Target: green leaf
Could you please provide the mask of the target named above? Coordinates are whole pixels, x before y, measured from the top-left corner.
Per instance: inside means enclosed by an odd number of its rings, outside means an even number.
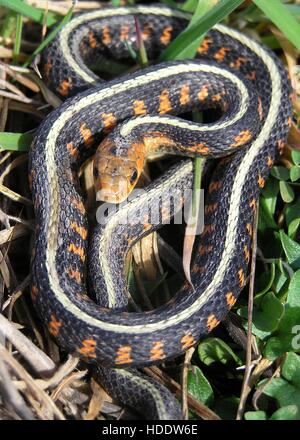
[[[253,313],[253,323],[258,329],[263,331],[268,332],[274,331],[277,327],[282,316],[284,312],[284,307],[283,305],[274,294],[273,292],[268,292],[267,294],[263,295],[262,299],[259,299],[259,308],[255,307]],[[255,305],[257,301],[256,299]]]
[[[233,361],[239,365],[242,365],[242,361],[240,359],[227,344],[218,338],[208,338],[202,342],[198,346],[198,352],[200,360],[206,365],[210,365],[216,362],[219,362],[223,364],[226,364]]]
[[[266,287],[261,288],[261,290],[257,293],[256,298],[257,298],[268,292],[271,288],[275,278],[275,264],[273,261],[270,266],[270,271],[266,271],[262,272],[259,278],[259,286],[265,285],[264,286]]]
[[[296,405],[288,405],[279,409],[275,412],[272,415],[269,420],[297,420],[298,418],[298,409]]]
[[[267,185],[263,188],[262,193],[262,199],[264,199],[266,206],[269,210],[272,215],[275,213],[277,198],[279,191],[279,185],[278,180],[275,179],[271,177],[267,180]]]
[[[209,382],[199,367],[192,365],[188,373],[188,386],[187,388],[189,393],[199,401],[208,406],[212,406],[214,399],[214,395],[213,390]]]
[[[296,150],[292,150],[291,152],[291,156],[293,161],[295,165],[300,165],[300,152]]]
[[[292,266],[295,270],[296,269],[300,268],[300,244],[299,244],[293,240],[281,230],[279,232],[279,236],[285,253],[288,261]]]
[[[299,307],[300,309],[300,270],[296,271],[293,276],[289,285],[286,303],[286,307]]]
[[[291,239],[294,239],[296,235],[300,222],[300,218],[297,218],[290,223],[288,227],[288,234]]]
[[[263,411],[247,411],[244,416],[246,420],[267,420],[267,416],[265,412]]]
[[[8,150],[17,151],[28,151],[29,149],[34,136],[32,133],[13,133],[4,132],[0,133],[0,151]]]
[[[258,228],[260,232],[264,232],[267,229],[272,229],[277,230],[278,226],[275,221],[267,201],[264,197],[260,197],[259,210]]]
[[[165,49],[160,58],[162,60],[184,59],[184,54],[186,54],[189,46],[193,47],[194,41],[205,34],[209,29],[228,15],[237,7],[242,4],[243,0],[220,0],[209,12],[189,26]],[[194,52],[195,54],[195,47]]]
[[[294,200],[295,194],[293,189],[289,184],[289,183],[284,181],[280,181],[279,183],[280,193],[282,198],[285,203],[290,203]]]
[[[274,177],[279,180],[287,181],[289,178],[289,170],[283,166],[273,166],[271,170],[271,175]]]
[[[214,411],[220,416],[222,420],[235,420],[237,411],[239,404],[239,398],[234,396],[229,397],[216,400],[216,402],[213,408]]]
[[[294,45],[300,51],[300,26],[295,18],[286,6],[279,0],[252,0],[284,34]]]
[[[50,11],[47,12],[46,21],[45,18],[45,11],[36,8],[29,5],[21,0],[0,0],[0,6],[7,8],[16,12],[33,20],[42,24],[47,23],[45,24],[49,27],[55,24],[58,18],[56,14]]]
[[[293,166],[290,170],[290,178],[292,182],[293,182],[297,181],[300,177],[300,167],[297,165]]]

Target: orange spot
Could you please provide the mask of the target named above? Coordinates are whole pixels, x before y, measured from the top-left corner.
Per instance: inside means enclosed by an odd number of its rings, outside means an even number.
[[[31,297],[34,302],[37,298],[39,291],[36,285],[32,285],[31,288]]]
[[[104,125],[105,129],[109,129],[113,128],[116,124],[117,121],[115,115],[114,117],[113,113],[102,113],[101,115],[102,121]]]
[[[208,94],[208,86],[206,85],[204,85],[198,93],[198,95],[197,95],[199,100],[202,101],[203,101],[207,98]]]
[[[55,315],[53,313],[51,316],[51,319],[48,325],[49,332],[53,335],[56,336],[58,335],[60,327],[62,326],[62,323],[56,319]]]
[[[282,140],[278,140],[277,143],[279,154],[282,155],[284,151],[285,146],[285,142]]]
[[[230,64],[230,67],[235,68],[239,68],[248,61],[247,58],[243,57],[238,57],[234,62],[233,60]]]
[[[245,260],[247,264],[249,263],[250,259],[250,252],[248,247],[246,246],[248,245],[244,245],[244,250]]]
[[[215,225],[213,224],[206,224],[204,227],[202,232],[202,236],[208,235],[212,233],[215,229]]]
[[[213,41],[210,37],[205,37],[200,46],[197,50],[197,53],[200,54],[204,54],[208,52],[209,48],[209,47]]]
[[[146,41],[151,36],[153,28],[152,30],[152,28],[149,23],[145,23],[143,29],[142,33],[142,37],[143,41]]]
[[[229,48],[222,47],[214,54],[214,57],[218,62],[222,62],[224,59],[227,53],[231,51],[230,50]]]
[[[252,237],[253,231],[252,224],[248,223],[246,225],[246,229],[250,237]]]
[[[258,97],[258,112],[260,120],[261,122],[263,119],[263,113],[262,102],[260,97]]]
[[[95,49],[97,45],[97,41],[93,32],[94,31],[90,31],[88,35],[89,35],[89,43],[90,47],[94,49],[94,47]]]
[[[163,349],[164,343],[160,341],[158,341],[153,343],[153,346],[150,351],[151,357],[150,355],[150,360],[154,360],[152,361],[159,360],[165,358],[165,355]]]
[[[158,108],[159,113],[163,114],[168,112],[172,109],[172,105],[169,98],[169,92],[166,88],[165,90],[163,90],[159,98],[159,110]]]
[[[208,317],[207,321],[206,326],[207,324],[208,331],[210,331],[218,325],[220,321],[218,321],[214,314],[212,314]]]
[[[222,183],[219,181],[214,181],[210,183],[208,190],[209,193],[211,193],[216,190],[220,189],[222,187]]]
[[[273,166],[274,162],[273,158],[270,156],[268,156],[267,163],[268,167],[271,168]]]
[[[147,110],[145,106],[145,102],[142,100],[135,100],[133,104],[134,113],[136,116],[141,115],[143,115],[147,113]]]
[[[70,201],[73,206],[75,206],[75,207],[83,216],[86,212],[86,210],[82,201],[80,200],[78,200],[74,198],[73,197]]]
[[[50,57],[49,59],[48,57],[47,62],[44,66],[44,71],[46,78],[49,78],[51,69],[52,69],[52,65],[53,66]]]
[[[83,137],[85,145],[88,147],[94,142],[91,130],[88,127],[86,123],[82,123],[80,126],[80,132],[82,137]]]
[[[219,93],[212,96],[212,101],[217,102],[221,100],[223,95],[225,94],[223,93]]]
[[[67,144],[67,148],[71,155],[71,156],[76,157],[78,156],[78,151],[76,147],[75,148],[73,142],[71,142]]]
[[[104,45],[109,45],[111,42],[110,30],[109,25],[108,27],[107,25],[103,27],[102,34],[102,41]]]
[[[199,248],[199,252],[198,250],[200,256],[202,256],[212,251],[213,247],[212,245],[206,246],[201,245]]]
[[[69,276],[71,279],[75,279],[78,284],[82,283],[81,282],[81,275],[79,271],[75,270],[71,267],[70,266],[67,270],[67,272]]]
[[[130,363],[132,362],[131,353],[132,350],[130,346],[122,346],[118,348],[116,355],[115,364],[117,364],[117,365]]]
[[[218,204],[216,203],[212,204],[210,204],[205,206],[205,214],[208,214],[213,212],[216,211]]]
[[[203,143],[199,143],[192,145],[191,145],[187,147],[190,152],[196,152],[198,154],[207,154],[209,152],[209,148],[206,144],[202,142]]]
[[[235,143],[231,144],[230,147],[237,147],[243,145],[247,142],[252,138],[252,135],[250,131],[248,130],[242,130],[234,139]]]
[[[77,223],[73,222],[71,224],[71,228],[82,237],[83,240],[86,240],[87,236],[87,232],[86,228],[82,227],[80,227]]]
[[[85,251],[82,247],[78,247],[73,243],[71,243],[68,248],[69,252],[71,252],[79,256],[84,263],[86,257],[85,255]]]
[[[263,188],[265,184],[265,179],[260,175],[259,174],[258,180],[258,184],[260,188]]]
[[[95,340],[93,339],[87,339],[82,341],[82,347],[78,348],[77,351],[78,352],[82,355],[89,358],[96,358],[96,350],[97,344]]]
[[[128,25],[123,25],[121,26],[120,35],[120,40],[123,41],[127,39],[128,37],[129,31],[130,29]]]
[[[289,127],[293,126],[292,125],[292,119],[290,116],[287,121],[288,128]]]
[[[179,97],[180,103],[181,105],[185,105],[189,103],[190,99],[189,93],[190,89],[191,88],[187,85],[183,85],[181,88],[180,93],[180,99]]]
[[[226,299],[228,307],[229,308],[230,308],[235,304],[236,300],[236,299],[232,292],[228,292],[226,295]]]
[[[172,26],[167,26],[163,31],[160,38],[160,42],[165,45],[166,45],[171,41],[173,28]]]
[[[63,80],[60,84],[58,88],[59,93],[63,96],[68,96],[69,92],[72,82],[72,78],[70,77],[67,79]]]
[[[252,71],[248,73],[244,76],[247,78],[247,79],[252,81],[256,80],[256,71]]]
[[[180,340],[182,347],[181,347],[183,351],[187,350],[189,347],[193,346],[196,342],[191,332],[187,333],[180,339]]]
[[[249,205],[251,209],[252,207],[252,209],[255,214],[256,210],[256,199],[254,198],[250,200]]]
[[[239,284],[241,289],[244,286],[245,282],[245,277],[243,269],[240,269],[238,272]]]

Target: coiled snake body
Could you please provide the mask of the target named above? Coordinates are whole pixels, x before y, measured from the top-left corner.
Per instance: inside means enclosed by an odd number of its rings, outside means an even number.
[[[30,177],[37,225],[34,257],[32,265],[32,297],[39,314],[63,348],[106,366],[137,366],[155,363],[167,358],[177,356],[195,344],[221,321],[235,302],[246,281],[252,240],[252,223],[259,193],[274,161],[286,138],[291,116],[290,88],[286,73],[280,62],[271,52],[241,33],[220,25],[211,30],[198,50],[200,59],[159,64],[108,82],[101,82],[86,66],[96,55],[113,56],[117,59],[128,57],[124,39],[135,45],[134,15],[138,20],[149,57],[157,55],[188,23],[190,15],[161,6],[140,6],[104,9],[77,16],[61,31],[43,54],[44,76],[54,90],[65,96],[74,95],[46,117],[37,132],[30,153]],[[124,270],[124,262],[127,251],[138,239],[158,227],[148,221],[152,206],[160,206],[160,221],[164,219],[164,197],[173,191],[192,188],[192,163],[190,159],[185,160],[150,185],[144,193],[125,205],[102,226],[91,247],[92,290],[101,290],[97,305],[87,296],[86,277],[88,223],[78,178],[78,170],[85,159],[94,153],[93,145],[103,139],[103,135],[117,124],[122,123],[102,144],[102,157],[95,159],[101,174],[94,177],[105,197],[110,193],[111,164],[118,163],[112,170],[122,169],[123,160],[130,171],[125,180],[126,191],[136,181],[147,155],[160,150],[192,156],[229,156],[220,160],[213,175],[205,200],[205,225],[191,271],[193,289],[187,282],[169,303],[150,312],[129,313],[125,311],[128,296]],[[132,405],[137,406],[138,395],[156,395],[157,406],[149,417],[178,418],[178,409],[168,394],[155,394],[163,389],[145,385],[143,376],[136,376],[137,392],[128,391],[126,385],[132,370],[103,370],[105,375],[112,371],[107,387],[110,391],[115,387],[118,374],[121,378],[121,388],[116,392],[117,398],[126,394]],[[174,117],[196,107],[202,109],[214,107],[222,110],[223,115],[218,121],[208,125],[190,122]],[[129,213],[145,220],[133,226],[121,221]],[[174,215],[174,205],[167,214]],[[179,197],[178,206],[184,201]]]

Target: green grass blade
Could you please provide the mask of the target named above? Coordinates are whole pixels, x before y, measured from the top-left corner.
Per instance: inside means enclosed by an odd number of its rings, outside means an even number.
[[[284,34],[297,49],[300,50],[300,25],[297,21],[293,15],[285,5],[279,0],[252,0],[265,14]]]
[[[209,29],[228,15],[241,4],[243,3],[243,0],[219,0],[219,2],[202,17],[198,19],[191,25],[186,28],[164,51],[161,56],[161,60],[184,59],[189,48],[194,44],[195,40],[204,35]],[[194,54],[196,49],[194,47]]]
[[[5,150],[13,151],[17,151],[21,152],[28,151],[30,147],[34,135],[31,133],[17,133],[1,132],[0,135],[0,151],[7,151]]]
[[[44,23],[44,18],[45,12],[31,6],[27,4],[21,0],[0,0],[0,6],[7,8],[31,19],[42,24]],[[49,27],[53,25],[57,22],[58,16],[54,13],[48,10],[46,21],[46,25]]]
[[[23,24],[22,20],[22,16],[21,14],[17,14],[16,21],[16,30],[14,46],[13,51],[13,60],[16,61],[18,56],[20,52],[21,45],[22,31]]]

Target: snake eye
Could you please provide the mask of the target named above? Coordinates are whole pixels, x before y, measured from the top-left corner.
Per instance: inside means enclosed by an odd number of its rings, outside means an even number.
[[[130,183],[133,184],[136,180],[138,176],[137,170],[134,170],[130,178]]]

